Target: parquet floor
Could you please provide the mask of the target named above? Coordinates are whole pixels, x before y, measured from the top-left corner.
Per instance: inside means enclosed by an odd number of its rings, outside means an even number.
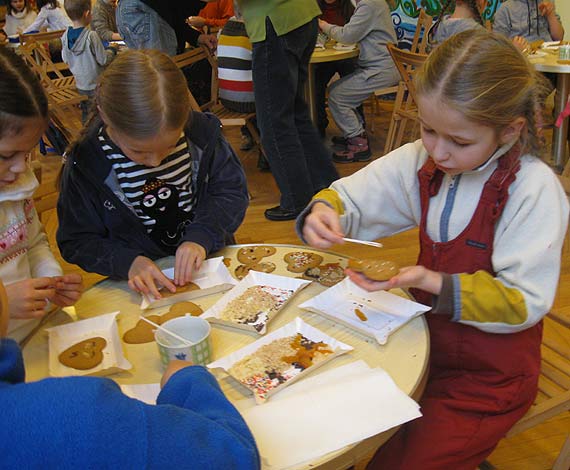
[[[503,440],[488,460],[498,470],[545,470],[550,468],[570,430],[570,413],[566,413],[513,438]],[[257,157],[256,150],[246,152],[237,150],[247,173],[251,202],[244,222],[235,236],[239,243],[300,243],[295,233],[293,222],[267,222],[262,214],[264,210],[279,203],[279,193],[271,174],[256,169]],[[412,230],[382,240],[385,246],[382,253],[385,258],[393,260],[402,266],[414,264],[418,253],[417,230]],[[382,153],[390,117],[391,108],[389,102],[380,105],[380,115],[372,117],[368,111],[368,119],[374,119],[374,132],[370,136],[374,156],[379,157]],[[562,272],[555,307],[570,314],[570,249],[567,236],[567,242],[564,250]],[[54,251],[60,256],[54,241],[57,221],[54,211],[45,215],[46,230]],[[45,178],[52,178],[57,173],[59,165],[58,157],[41,157]],[[365,248],[348,245],[333,248],[339,252],[361,256],[376,255],[374,248]],[[234,148],[238,149],[240,140],[239,127],[225,128],[226,136]],[[344,176],[359,170],[365,163],[338,165],[339,172]],[[83,273],[88,287],[101,278],[97,275]],[[75,266],[70,265],[62,261],[65,271],[81,271]],[[332,136],[336,130],[330,127],[329,132]],[[547,325],[547,334],[552,325]]]

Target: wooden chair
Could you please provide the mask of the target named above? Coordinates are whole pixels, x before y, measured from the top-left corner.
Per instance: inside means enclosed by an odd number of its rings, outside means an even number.
[[[415,103],[415,88],[413,82],[413,76],[416,70],[423,65],[428,55],[421,53],[415,53],[399,49],[394,44],[388,44],[388,50],[401,76],[402,80],[399,84],[385,147],[384,154],[388,153],[401,145],[408,121],[417,121],[417,107]]]
[[[410,51],[416,53],[425,54],[428,46],[428,33],[433,22],[433,18],[425,12],[426,11],[422,8],[419,15],[411,46]],[[378,115],[379,109],[379,97],[391,94],[397,94],[400,85],[395,85],[395,86],[383,88],[375,91],[372,96],[372,106],[375,115]],[[374,132],[374,121],[372,118],[371,123],[371,132]]]
[[[548,328],[547,332],[544,336],[542,346],[542,359],[541,374],[539,380],[539,391],[535,403],[528,412],[507,434],[507,438],[513,436],[562,413],[570,411],[570,315],[559,312],[552,312],[547,315],[545,322],[549,322],[552,328]],[[569,434],[552,468],[554,470],[568,470],[570,466],[570,434]]]
[[[183,68],[203,60],[207,60],[212,67],[211,88],[210,100],[206,103],[199,105],[191,95],[191,104],[193,110],[200,111],[207,111],[216,115],[220,120],[223,126],[246,126],[250,132],[256,145],[261,148],[260,137],[257,129],[254,123],[256,113],[241,113],[229,110],[222,105],[218,99],[218,73],[217,62],[205,47],[198,47],[200,48],[190,49],[172,58],[179,68]]]

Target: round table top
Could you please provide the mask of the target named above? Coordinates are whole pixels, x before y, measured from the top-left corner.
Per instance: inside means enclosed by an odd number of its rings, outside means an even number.
[[[328,370],[361,359],[371,367],[380,367],[387,371],[399,387],[411,397],[420,392],[426,376],[429,352],[429,336],[426,322],[423,317],[417,317],[391,335],[387,343],[382,346],[368,337],[317,314],[300,309],[298,305],[327,289],[314,281],[295,296],[269,324],[268,333],[283,326],[298,316],[314,327],[337,339],[354,347],[354,351],[335,358],[318,370]],[[136,324],[141,314],[140,306],[141,296],[131,291],[125,281],[104,280],[86,291],[75,307],[78,319],[84,319],[120,310],[117,320],[120,337]],[[118,372],[108,376],[120,384],[156,383],[160,381],[162,369],[157,346],[154,342],[143,344],[128,344],[122,343],[124,354],[133,366],[131,370]],[[23,350],[27,373],[27,380],[32,381],[49,377],[48,360],[48,333],[41,329],[30,341]],[[212,332],[213,360],[219,359],[259,338],[256,334],[213,324]],[[274,274],[296,277],[300,275],[287,271],[283,256],[291,251],[306,251],[318,253],[324,258],[323,263],[339,263],[345,267],[348,260],[347,256],[293,245],[270,245],[276,247],[276,254],[263,259],[277,264]],[[220,371],[214,371],[225,394],[232,401],[247,398],[243,388],[238,386]],[[236,253],[242,245],[228,246],[214,256],[225,256],[232,276],[239,263]],[[224,293],[219,293],[191,300],[205,311],[217,301]],[[70,317],[59,311],[45,326],[50,327],[71,322]],[[161,268],[172,267],[175,260],[171,257],[161,260],[157,263]],[[319,465],[346,453],[346,449],[326,456]],[[169,306],[145,311],[144,314],[160,314],[166,312]]]
[[[562,64],[558,62],[558,50],[549,50],[539,49],[536,54],[528,56],[529,61],[533,64],[536,70],[543,72],[566,74],[570,73],[570,64]]]
[[[327,45],[324,49],[315,49],[310,59],[310,64],[329,62],[351,58],[357,57],[359,55],[359,51],[358,47],[351,49],[341,49],[337,50],[331,45]]]

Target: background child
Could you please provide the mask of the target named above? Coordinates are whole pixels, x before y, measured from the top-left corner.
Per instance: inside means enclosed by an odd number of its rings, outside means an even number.
[[[39,9],[39,13],[35,21],[22,32],[27,33],[46,30],[51,31],[63,30],[73,25],[71,21],[65,12],[58,0],[36,0],[36,5]]]
[[[446,4],[442,7],[441,12],[436,22],[430,30],[429,35],[430,44],[437,45],[453,35],[466,30],[473,29],[484,28],[483,20],[480,13],[487,0],[448,0]],[[451,15],[447,15],[452,7],[455,3],[455,9]]]
[[[99,75],[105,66],[111,61],[115,54],[114,49],[105,50],[100,38],[89,26],[91,19],[91,0],[65,0],[64,5],[67,14],[74,25],[66,30],[62,37],[62,60],[68,64],[75,79],[77,88],[80,94],[88,96],[89,100],[81,102],[82,116],[82,121],[85,122]]]
[[[234,16],[234,9],[233,0],[219,0],[217,1],[209,2],[199,11],[198,16],[190,16],[187,20],[187,24],[198,29],[206,27],[209,29],[214,28],[218,29],[223,27],[232,16]]]
[[[520,36],[524,38],[529,42],[533,42],[538,40],[549,41],[559,41],[563,39],[564,35],[564,29],[561,24],[559,15],[556,13],[554,0],[538,2],[537,0],[508,0],[501,4],[495,15],[493,27],[494,31],[502,34],[510,38],[516,36]]]
[[[41,85],[26,64],[10,50],[0,47],[0,278],[6,285],[11,319],[9,329],[10,336],[21,340],[38,322],[31,320],[43,317],[49,301],[61,306],[71,305],[79,299],[82,289],[81,277],[75,274],[63,275],[60,267],[51,252],[45,234],[33,205],[32,197],[38,183],[28,164],[29,155],[38,142],[48,123],[47,99]]]
[[[241,416],[225,397],[214,378],[204,367],[190,366],[188,362],[172,361],[163,376],[162,387],[155,407],[125,396],[113,380],[93,377],[70,377],[26,383],[21,351],[13,340],[5,339],[7,311],[0,308],[0,401],[2,405],[2,425],[0,429],[0,449],[2,453],[2,465],[7,468],[34,467],[61,468],[227,468],[239,470],[255,470],[260,468],[259,457],[254,440]]]
[[[345,142],[333,155],[333,160],[339,163],[347,163],[355,161],[366,161],[370,159],[371,153],[362,118],[356,108],[364,102],[374,90],[392,86],[398,83],[399,75],[386,47],[386,43],[397,43],[397,38],[392,22],[389,8],[385,0],[361,0],[357,3],[353,16],[345,26],[334,26],[319,19],[319,26],[326,34],[340,43],[351,44],[358,43],[360,50],[356,71],[330,85],[328,105],[332,116],[343,135]]]
[[[37,16],[37,14],[29,5],[27,0],[10,0],[7,4],[7,12],[5,20],[5,24],[3,29],[5,34],[8,36],[16,35],[24,31],[29,25],[33,23]]]
[[[343,234],[368,241],[420,226],[420,254],[417,266],[401,268],[400,273],[385,283],[373,282],[350,270],[348,274],[355,283],[368,290],[411,287],[418,301],[433,306],[426,316],[430,332],[431,352],[427,387],[420,402],[423,417],[404,426],[375,456],[368,468],[411,469],[474,469],[481,463],[510,428],[524,415],[535,399],[539,372],[542,319],[552,306],[560,272],[560,256],[568,222],[569,204],[557,177],[536,155],[540,148],[534,113],[544,92],[543,79],[505,37],[475,29],[455,35],[435,49],[415,78],[422,140],[404,146],[317,195],[298,221],[304,238],[310,245],[325,248],[341,241]]]
[[[151,260],[175,254],[175,285],[187,284],[208,254],[222,248],[242,222],[249,201],[244,173],[238,158],[222,135],[219,120],[213,116],[190,112],[189,94],[183,74],[167,56],[155,50],[127,50],[118,55],[101,76],[95,94],[97,110],[80,139],[72,148],[63,171],[60,198],[58,202],[59,225],[57,239],[62,255],[67,261],[77,264],[87,271],[129,280],[130,288],[160,297],[155,282],[175,292],[175,286]]]
[[[317,114],[317,128],[321,136],[324,137],[328,123],[328,119],[325,104],[326,89],[329,82],[337,72],[341,78],[355,71],[355,60],[351,58],[345,60],[320,63],[314,65],[315,87],[315,103]],[[349,21],[354,11],[354,7],[350,0],[319,0],[319,6],[322,11],[321,19],[326,22],[332,25],[343,26]]]
[[[116,20],[116,11],[118,0],[96,0],[93,6],[92,17],[92,27],[99,36],[102,42],[120,41],[122,38],[118,31]]]

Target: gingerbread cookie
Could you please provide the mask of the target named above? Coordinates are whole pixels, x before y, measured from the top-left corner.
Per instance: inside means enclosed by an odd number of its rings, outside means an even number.
[[[261,262],[248,265],[239,265],[235,270],[235,275],[238,280],[243,279],[249,272],[251,270],[262,272],[269,273],[273,272],[276,268],[275,264],[271,262]]]
[[[228,269],[231,265],[231,263],[232,259],[230,258],[224,257],[223,259],[223,263]]]
[[[192,282],[190,282],[183,286],[176,286],[176,290],[174,293],[165,288],[161,289],[160,293],[161,293],[162,298],[166,298],[183,293],[190,292],[190,291],[199,290],[200,288],[198,285]]]
[[[375,259],[365,259],[363,260],[349,260],[348,264],[348,268],[354,271],[362,273],[371,280],[378,281],[386,281],[399,273],[399,268],[394,262]]]
[[[341,281],[346,277],[344,273],[344,268],[341,267],[339,263],[330,263],[307,269],[302,277],[305,279],[315,280],[325,287],[330,287]]]
[[[193,316],[200,316],[204,311],[197,305],[191,302],[180,302],[172,305],[167,313],[160,316],[158,315],[151,315],[146,317],[146,318],[159,325],[164,323],[169,320],[189,314]],[[130,344],[142,344],[154,341],[154,326],[140,319],[134,327],[123,334],[123,342]]]
[[[103,361],[103,349],[107,346],[107,341],[101,337],[94,337],[82,341],[73,345],[61,353],[58,358],[60,363],[68,367],[80,370],[86,370],[94,368]]]
[[[245,265],[249,265],[258,263],[262,258],[266,257],[271,256],[276,253],[276,248],[271,246],[251,246],[249,247],[244,247],[239,250],[237,254],[237,258],[239,262]]]
[[[284,256],[284,260],[287,264],[287,270],[291,272],[298,273],[304,272],[308,269],[318,266],[323,261],[323,257],[317,254],[309,252],[303,252],[299,251],[297,252],[292,252],[288,253]]]

